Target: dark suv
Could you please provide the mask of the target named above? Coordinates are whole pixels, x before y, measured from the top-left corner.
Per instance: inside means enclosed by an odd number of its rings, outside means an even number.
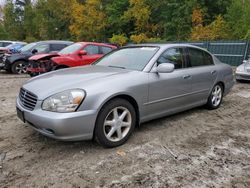
[[[67,41],[39,41],[41,42],[36,42],[28,44],[22,48],[21,48],[19,53],[15,54],[5,54],[2,60],[2,64],[3,64],[2,68],[6,70],[8,72],[18,74],[26,73],[28,64],[28,59],[32,56],[36,54],[49,53],[55,53],[68,46],[72,44],[73,44],[73,42]]]

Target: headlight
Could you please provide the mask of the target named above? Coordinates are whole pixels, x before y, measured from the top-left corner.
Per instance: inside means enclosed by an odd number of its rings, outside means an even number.
[[[43,110],[55,112],[72,112],[76,111],[79,106],[82,102],[85,96],[85,92],[83,90],[77,89],[72,89],[74,90],[69,90],[62,92],[56,94],[49,97],[43,101],[42,108]]]
[[[241,66],[240,66],[236,68],[236,72],[244,72],[244,68]]]

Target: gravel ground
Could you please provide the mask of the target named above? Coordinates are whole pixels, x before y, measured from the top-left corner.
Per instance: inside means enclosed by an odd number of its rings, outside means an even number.
[[[16,117],[15,108],[15,99],[21,85],[29,78],[25,76],[9,75],[1,71],[0,76],[0,181],[0,187],[99,187],[200,187],[250,187],[250,83],[237,83],[229,95],[225,97],[222,106],[217,110],[209,111],[201,107],[183,113],[149,122],[138,128],[126,144],[118,148],[106,149],[91,141],[79,142],[60,142],[45,137],[32,130],[29,126],[24,124]]]

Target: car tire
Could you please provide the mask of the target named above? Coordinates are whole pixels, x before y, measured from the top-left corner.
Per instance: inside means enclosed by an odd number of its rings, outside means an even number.
[[[27,73],[27,65],[25,61],[17,61],[15,62],[14,62],[11,68],[12,73],[17,74],[23,74]]]
[[[223,99],[223,94],[224,90],[222,84],[219,83],[215,85],[212,90],[208,99],[207,104],[206,103],[207,108],[211,110],[219,108],[219,106],[220,106]]]
[[[8,73],[12,73],[12,70],[10,69],[6,69],[4,70]]]
[[[126,142],[132,133],[135,127],[136,123],[136,113],[134,107],[128,101],[123,99],[118,98],[109,102],[103,106],[98,115],[95,127],[95,131],[94,133],[96,141],[103,146],[109,148],[116,147],[121,145]]]

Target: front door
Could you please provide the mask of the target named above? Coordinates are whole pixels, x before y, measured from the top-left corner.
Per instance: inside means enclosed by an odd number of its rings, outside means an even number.
[[[155,72],[149,73],[149,96],[148,100],[147,107],[148,116],[160,116],[174,113],[185,107],[189,105],[188,97],[191,90],[191,77],[188,73],[186,69],[186,58],[184,54],[184,50],[181,48],[170,48],[165,51],[159,58],[155,66],[157,66],[162,63],[173,63],[175,66],[175,70],[171,73],[159,73]]]
[[[85,50],[87,53],[87,55],[82,56],[81,63],[82,61],[82,65],[87,65],[92,63],[104,55],[100,53],[99,46],[95,45],[88,45],[82,50]]]

